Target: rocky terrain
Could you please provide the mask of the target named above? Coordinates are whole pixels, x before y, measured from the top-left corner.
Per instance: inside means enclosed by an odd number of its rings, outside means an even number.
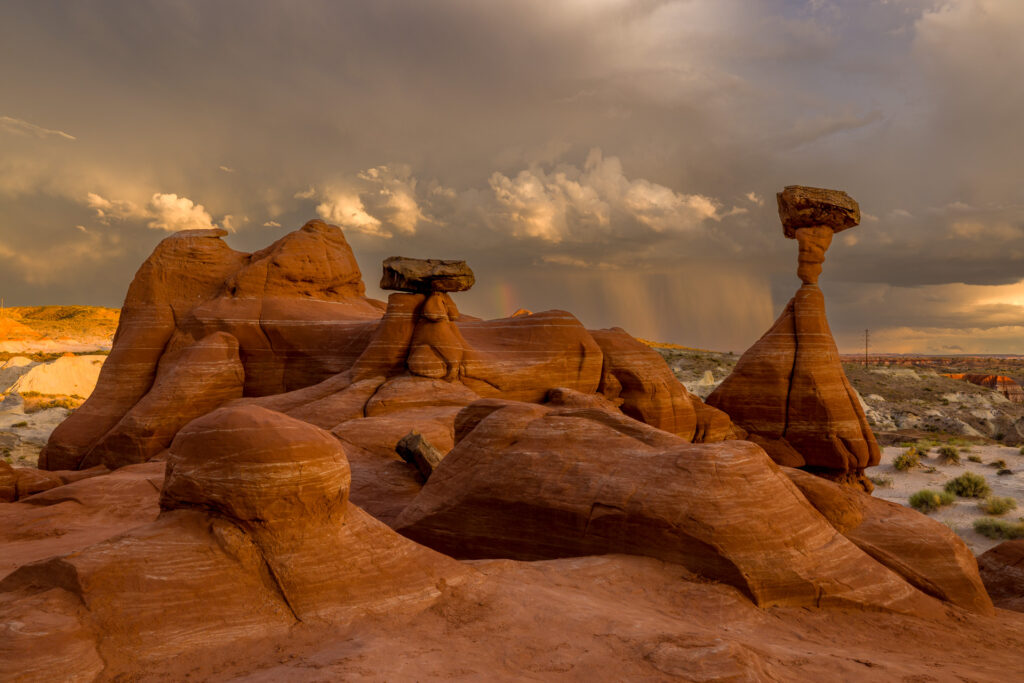
[[[996,442],[1012,445],[1024,444],[1024,405],[1007,397],[999,387],[980,386],[965,380],[952,378],[946,370],[958,364],[956,358],[949,358],[944,366],[914,366],[874,364],[865,367],[864,362],[843,361],[843,370],[859,396],[869,423],[880,442],[890,444],[921,438],[940,439],[964,439],[981,443]],[[679,380],[693,393],[705,398],[731,373],[738,357],[733,354],[646,342],[663,356]]]
[[[112,309],[75,306],[50,306],[23,308],[5,308],[0,318],[0,380],[0,460],[23,465],[34,465],[51,432],[92,393],[112,342],[119,312]]]
[[[463,261],[397,258],[385,260],[381,287],[393,291],[386,303],[366,298],[361,271],[340,229],[315,220],[252,255],[235,251],[222,241],[223,231],[179,232],[165,239],[138,271],[125,300],[114,345],[88,400],[52,432],[36,468],[1,466],[0,519],[0,678],[23,680],[548,680],[1002,680],[1021,668],[1024,631],[1017,546],[1001,544],[986,554],[982,573],[969,547],[942,522],[869,492],[883,455],[830,337],[817,278],[833,233],[856,225],[860,210],[845,193],[792,186],[778,196],[784,234],[798,241],[801,287],[768,334],[736,361],[733,373],[703,400],[680,384],[660,355],[621,329],[588,330],[567,311],[546,311],[484,321],[460,313],[456,299],[476,278]]]
[[[35,306],[31,307],[5,307],[0,314],[0,358],[12,355],[33,355],[37,361],[46,357],[71,352],[105,351],[110,349],[113,336],[118,324],[119,310],[87,306]]]

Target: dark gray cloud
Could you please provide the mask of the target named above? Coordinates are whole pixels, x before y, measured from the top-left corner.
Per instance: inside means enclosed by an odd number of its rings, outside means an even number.
[[[860,201],[866,221],[835,240],[823,280],[837,337],[846,345],[866,326],[894,345],[978,347],[1021,350],[1024,280],[1024,186],[1016,143],[1024,138],[1024,95],[1017,84],[1024,62],[1024,5],[993,0],[870,0],[854,3],[831,0],[524,0],[484,3],[468,0],[341,2],[81,0],[76,3],[11,0],[0,11],[0,91],[0,270],[5,299],[21,303],[118,303],[136,266],[168,230],[214,224],[229,227],[232,246],[253,251],[318,214],[344,225],[372,288],[381,258],[394,254],[468,258],[481,277],[462,306],[484,315],[502,315],[517,307],[570,309],[590,325],[621,325],[642,336],[736,350],[754,341],[795,287],[795,246],[781,237],[772,194],[788,183],[843,188]]]

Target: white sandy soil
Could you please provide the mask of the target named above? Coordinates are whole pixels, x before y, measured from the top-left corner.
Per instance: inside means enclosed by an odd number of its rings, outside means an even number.
[[[1019,521],[1024,514],[1024,459],[1018,447],[987,445],[960,447],[961,465],[940,464],[936,448],[932,448],[921,460],[921,466],[907,471],[897,471],[892,465],[893,459],[907,448],[892,446],[884,448],[881,465],[867,469],[868,477],[890,477],[893,482],[891,487],[876,486],[873,495],[909,507],[908,498],[922,488],[941,492],[946,482],[968,471],[985,476],[994,496],[1015,498],[1018,508],[996,518],[1012,522]],[[950,526],[967,544],[975,554],[980,554],[1003,541],[997,539],[989,539],[974,531],[973,522],[977,519],[994,516],[985,514],[978,506],[980,500],[972,498],[957,498],[956,502],[932,512],[929,516]],[[997,475],[997,469],[987,463],[1002,459],[1013,473],[1009,475]],[[980,456],[982,463],[968,462],[968,456]]]

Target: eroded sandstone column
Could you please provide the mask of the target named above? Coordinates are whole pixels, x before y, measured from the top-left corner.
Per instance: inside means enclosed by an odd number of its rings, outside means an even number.
[[[843,372],[838,351],[827,322],[823,295],[817,283],[833,234],[856,226],[860,219],[859,205],[843,191],[789,185],[777,195],[780,218],[785,236],[799,243],[797,273],[803,284],[769,331],[745,353],[730,376],[709,396],[707,403],[726,412],[732,420],[750,433],[750,439],[761,445],[778,464],[803,468],[825,477],[855,484],[870,490],[871,486],[864,475],[864,468],[878,463],[881,454],[856,395]]]
[[[475,282],[474,274],[464,261],[390,257],[384,261],[380,288],[399,292],[390,296],[385,321],[393,320],[392,328],[379,330],[368,350],[389,349],[388,361],[366,369],[365,373],[392,374],[406,369],[414,375],[434,379],[455,380],[460,377],[467,345],[455,323],[461,315],[448,292],[467,291]],[[362,357],[356,365],[360,371],[365,363]],[[400,303],[406,304],[399,314]]]

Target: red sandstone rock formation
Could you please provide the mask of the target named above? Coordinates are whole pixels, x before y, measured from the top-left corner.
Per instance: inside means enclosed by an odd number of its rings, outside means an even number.
[[[849,487],[841,486],[799,470],[784,468],[785,472],[814,507],[840,532],[866,553],[924,592],[982,614],[993,614],[993,607],[978,572],[978,563],[964,542],[947,526],[904,506],[876,498]]]
[[[450,431],[456,410],[443,410],[444,405],[463,406],[481,397],[540,402],[555,386],[608,396],[629,413],[690,440],[715,441],[736,435],[728,418],[688,394],[657,355],[620,330],[589,332],[568,312],[550,311],[485,322],[461,315],[449,293],[471,287],[474,276],[464,262],[390,258],[385,264],[382,285],[403,290],[390,296],[382,318],[380,303],[365,299],[360,272],[339,228],[314,221],[254,255],[234,252],[220,240],[221,231],[183,232],[164,240],[139,271],[126,298],[121,327],[95,393],[83,407],[55,431],[39,462],[48,469],[79,468],[101,463],[114,467],[147,460],[165,448],[181,426],[234,398],[266,396],[257,402],[325,428],[359,432],[364,450],[367,429],[387,437],[382,449],[392,453],[396,442],[426,418],[406,404],[403,417],[383,419],[372,400],[391,377],[441,382],[462,398],[446,405],[434,384],[424,395],[438,429]],[[354,420],[376,418],[377,422],[340,426]]]
[[[509,557],[528,560],[620,552],[645,555],[680,564],[700,575],[738,587],[760,605],[854,605],[926,613],[936,608],[926,597],[855,547],[821,517],[759,448],[742,440],[698,446],[636,422],[624,429],[599,418],[594,413],[515,403],[499,407],[481,420],[435,470],[422,491],[397,520],[395,528],[412,539],[459,558]]]
[[[46,471],[31,467],[14,467],[0,460],[0,503],[17,501],[39,493],[77,481],[110,472],[106,467],[101,466],[79,471]]]
[[[460,314],[450,293],[468,287],[473,276],[463,264],[400,259],[384,275],[399,291],[384,305],[364,298],[359,272],[339,230],[315,221],[254,255],[233,252],[213,233],[184,233],[165,240],[137,274],[100,388],[46,449],[47,465],[74,467],[102,461],[121,469],[0,505],[0,678],[83,679],[157,675],[172,679],[269,678],[533,678],[560,675],[583,679],[897,679],[917,674],[925,662],[953,675],[993,679],[1020,664],[1024,623],[991,608],[970,555],[950,532],[919,514],[773,463],[755,443],[777,451],[787,442],[747,433],[720,410],[687,394],[661,359],[620,330],[587,331],[572,315],[558,310],[485,322]],[[858,444],[828,362],[830,341],[819,291],[808,281],[781,336],[782,363],[748,361],[763,390],[791,380],[777,369],[788,362],[792,374],[794,438],[809,465],[827,433],[826,468]],[[832,233],[817,229],[825,216],[841,228],[855,220],[855,205],[796,193],[783,220],[801,242],[801,277],[813,281]],[[414,429],[434,447],[429,483],[394,448]],[[427,550],[381,524],[397,525],[435,548]],[[37,478],[63,482],[87,472],[42,472]],[[435,551],[497,559],[461,564]],[[0,496],[10,489],[12,476],[0,467]],[[908,634],[893,654],[892,632]],[[164,453],[167,460],[128,465]]]
[[[104,465],[112,469],[128,464],[144,462],[168,447],[178,430],[193,419],[206,414],[232,399],[241,397],[244,373],[239,357],[237,340],[228,333],[218,332],[180,350],[167,353],[162,357],[152,388],[84,457],[80,466]]]
[[[880,451],[855,393],[844,374],[837,349],[827,323],[823,294],[816,284],[833,233],[855,226],[859,220],[857,205],[845,193],[793,186],[778,195],[779,211],[786,235],[800,241],[798,274],[804,283],[769,331],[743,355],[730,376],[708,397],[707,404],[723,411],[779,464],[810,469],[829,478],[854,482],[870,491],[871,485],[863,475],[864,468],[879,463]]]
[[[982,580],[995,605],[1003,609],[1024,612],[1024,540],[1008,540],[987,551],[978,557],[978,563]]]
[[[438,586],[467,572],[459,563],[407,541],[347,502],[349,470],[342,446],[330,434],[311,425],[262,408],[247,406],[221,409],[192,422],[173,442],[160,498],[161,514],[156,521],[137,527],[118,537],[65,556],[23,566],[0,581],[4,616],[24,619],[34,627],[8,635],[1,650],[25,654],[46,645],[49,673],[71,672],[91,678],[103,670],[108,678],[120,672],[144,670],[150,663],[197,648],[230,647],[240,638],[256,638],[286,633],[298,623],[340,622],[386,603],[405,611],[440,594]],[[51,626],[40,632],[41,618],[50,618]]]
[[[360,272],[341,231],[320,221],[312,221],[263,250],[250,255],[232,250],[220,238],[226,232],[217,230],[179,232],[163,240],[135,276],[125,300],[112,350],[90,399],[55,431],[40,457],[40,466],[51,470],[80,468],[89,453],[147,394],[154,385],[163,356],[182,350],[217,332],[225,332],[237,339],[247,395],[272,394],[313,384],[346,369],[359,356],[380,314],[379,306],[364,297]]]

